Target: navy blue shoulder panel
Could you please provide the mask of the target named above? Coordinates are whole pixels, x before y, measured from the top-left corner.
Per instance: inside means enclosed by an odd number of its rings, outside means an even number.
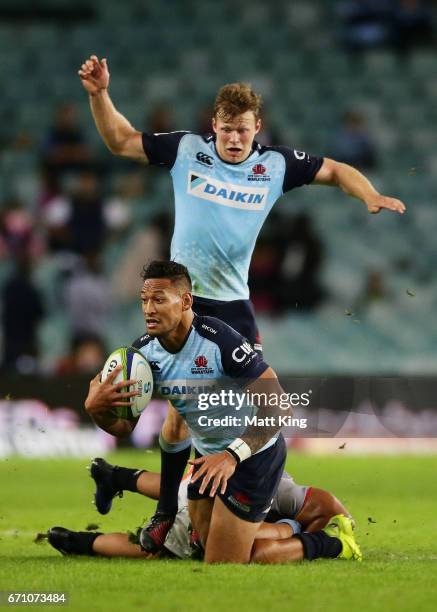
[[[324,158],[310,155],[304,152],[298,151],[286,146],[266,146],[261,148],[261,154],[265,151],[275,151],[284,156],[286,167],[283,186],[284,193],[296,187],[311,183],[322,165]]]
[[[147,334],[145,334],[133,341],[131,345],[131,346],[139,350],[140,349],[144,347],[151,342],[154,338]]]
[[[234,329],[222,321],[214,317],[203,316],[195,315],[193,322],[193,326],[198,334],[216,344],[220,349],[222,365],[225,374],[232,378],[244,377],[245,379],[252,380],[258,378],[269,366],[264,362],[262,358],[252,347],[248,340]]]
[[[142,133],[142,142],[144,151],[151,165],[157,165],[172,168],[176,160],[179,144],[184,135],[191,133],[187,131],[174,131],[176,132],[162,133]]]

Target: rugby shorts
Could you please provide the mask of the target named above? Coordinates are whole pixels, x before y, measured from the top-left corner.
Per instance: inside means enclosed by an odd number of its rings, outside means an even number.
[[[238,465],[234,473],[228,481],[225,493],[216,492],[216,494],[233,514],[248,522],[260,522],[264,520],[270,509],[283,473],[286,457],[286,448],[284,438],[280,434],[275,444],[243,461]],[[188,486],[188,500],[196,500],[209,498],[210,484],[202,495],[199,491],[202,479],[195,482],[190,482]],[[196,450],[196,458],[201,456]]]

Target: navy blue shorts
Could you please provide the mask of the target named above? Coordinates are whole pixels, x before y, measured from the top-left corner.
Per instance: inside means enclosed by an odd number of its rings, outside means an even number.
[[[276,443],[264,451],[254,455],[240,463],[232,476],[228,481],[226,490],[224,494],[216,493],[231,512],[243,520],[254,523],[263,521],[268,513],[279,485],[284,468],[286,457],[286,446],[281,434]],[[210,484],[202,495],[198,492],[202,480],[194,482],[188,484],[188,499],[193,500],[205,499],[209,497]],[[196,457],[201,456],[196,450]]]
[[[232,327],[249,341],[255,350],[262,355],[262,349],[259,331],[255,319],[254,307],[250,300],[221,301],[193,296],[193,311],[200,316],[208,316],[215,317],[226,323]]]

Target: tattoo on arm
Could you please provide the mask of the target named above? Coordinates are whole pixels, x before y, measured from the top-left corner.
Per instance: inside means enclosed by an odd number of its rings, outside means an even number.
[[[256,416],[256,425],[249,425],[240,438],[250,447],[252,454],[260,450],[271,438],[279,434],[283,426],[281,420],[293,415],[292,405],[288,403],[285,408],[282,401],[261,401],[265,398],[269,400],[275,396],[284,396],[284,392],[277,378],[267,378],[259,377],[248,389],[253,396],[260,399]]]

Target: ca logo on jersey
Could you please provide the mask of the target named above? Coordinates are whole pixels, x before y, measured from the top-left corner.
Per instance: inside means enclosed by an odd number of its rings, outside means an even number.
[[[188,176],[188,181],[187,192],[191,195],[229,207],[254,211],[263,210],[267,202],[268,187],[256,187],[227,183],[196,173],[189,171]]]
[[[233,350],[232,354],[232,358],[238,363],[242,362],[243,361],[247,358],[247,356],[254,352],[254,351],[250,343],[246,342]]]
[[[309,159],[306,152],[295,150],[294,151],[294,155],[297,160],[303,160],[307,158],[307,161],[309,161]]]

